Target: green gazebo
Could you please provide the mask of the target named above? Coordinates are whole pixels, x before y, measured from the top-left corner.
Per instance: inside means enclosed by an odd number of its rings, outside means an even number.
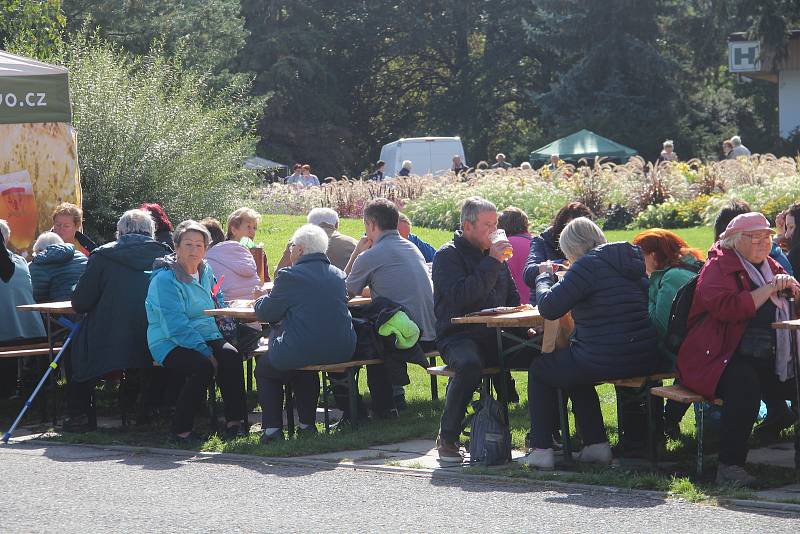
[[[558,140],[530,153],[530,160],[532,164],[548,161],[551,156],[557,154],[562,160],[577,161],[583,158],[592,159],[597,156],[620,160],[625,160],[637,154],[635,150],[587,130],[584,129]]]

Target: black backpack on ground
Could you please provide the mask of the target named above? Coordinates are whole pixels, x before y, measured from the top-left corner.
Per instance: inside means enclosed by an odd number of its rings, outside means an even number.
[[[475,412],[470,421],[469,444],[470,464],[480,464],[486,466],[501,465],[511,461],[511,435],[505,420],[501,403],[490,396],[484,396],[473,404]]]
[[[664,341],[664,348],[673,354],[677,354],[688,333],[688,318],[692,305],[699,274],[696,275],[677,291],[671,306],[666,335]],[[698,274],[703,264],[684,264],[674,268],[683,268]]]

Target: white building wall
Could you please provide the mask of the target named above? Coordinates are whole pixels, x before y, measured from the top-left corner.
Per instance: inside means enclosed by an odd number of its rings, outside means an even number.
[[[800,70],[779,70],[779,124],[781,136],[785,138],[789,136],[793,131],[800,128]]]

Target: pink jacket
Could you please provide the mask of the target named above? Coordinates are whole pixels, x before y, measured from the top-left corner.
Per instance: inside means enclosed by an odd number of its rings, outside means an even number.
[[[223,274],[225,277],[222,283],[222,290],[226,301],[242,299],[253,299],[253,289],[261,285],[255,262],[249,250],[238,242],[232,241],[224,241],[211,247],[206,254],[206,259],[218,280]]]
[[[529,234],[519,234],[508,238],[512,245],[513,253],[513,257],[508,261],[508,265],[520,296],[520,303],[525,304],[530,303],[530,296],[531,290],[524,281],[523,271],[530,252],[532,236]]]

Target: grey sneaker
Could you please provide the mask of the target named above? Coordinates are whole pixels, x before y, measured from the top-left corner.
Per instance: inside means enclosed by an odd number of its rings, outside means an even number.
[[[737,485],[747,487],[755,486],[757,479],[745,471],[743,467],[736,465],[729,465],[720,463],[717,470],[716,483],[718,485],[726,485],[724,484]]]
[[[520,459],[519,462],[538,469],[541,470],[553,470],[555,465],[554,456],[554,450],[552,449],[534,449],[526,456]]]
[[[573,456],[577,462],[588,463],[592,463],[604,465],[610,465],[613,459],[611,448],[608,442],[599,443],[585,446]]]

